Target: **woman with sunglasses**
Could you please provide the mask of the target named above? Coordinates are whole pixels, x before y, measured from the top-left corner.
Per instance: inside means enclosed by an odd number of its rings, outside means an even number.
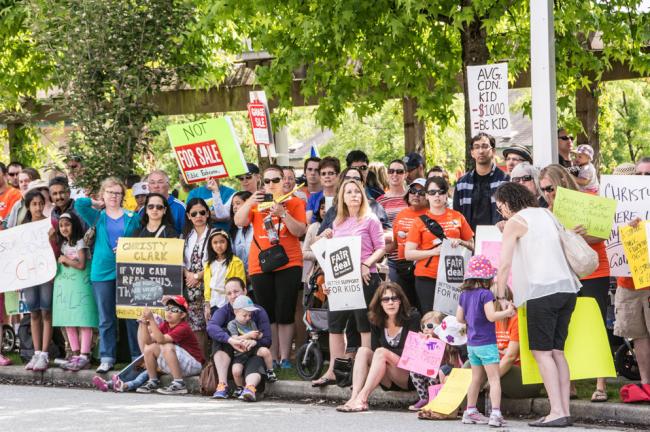
[[[306,233],[305,201],[293,196],[281,203],[269,202],[282,196],[282,183],[283,171],[280,166],[271,165],[264,170],[263,177],[264,190],[255,192],[239,209],[235,215],[234,222],[238,227],[253,225],[253,241],[249,255],[248,269],[257,301],[268,312],[273,334],[273,343],[271,349],[275,361],[279,361],[280,368],[287,369],[292,367],[289,360],[294,332],[295,312],[297,297],[301,284],[303,258],[299,239]],[[263,271],[259,256],[261,252],[268,250],[272,247],[283,250],[286,255],[286,264],[280,265],[269,271]]]
[[[390,280],[395,282],[401,286],[405,292],[412,306],[418,307],[418,299],[415,291],[414,266],[413,262],[405,258],[405,245],[408,233],[414,222],[422,215],[426,214],[429,205],[426,196],[426,191],[424,188],[427,182],[424,178],[415,179],[409,186],[408,191],[401,198],[408,206],[397,214],[393,222],[393,235],[396,247],[396,258],[394,262],[395,274],[389,273]],[[389,269],[392,271],[391,265],[389,260]]]
[[[581,235],[593,250],[599,255],[599,266],[593,273],[580,279],[581,288],[577,296],[592,297],[597,301],[604,324],[606,317],[606,313],[608,302],[610,268],[606,252],[605,240],[587,235],[586,230],[582,225],[574,227],[565,227]],[[558,187],[579,191],[579,187],[573,177],[567,169],[558,164],[552,164],[543,169],[540,174],[540,186],[548,205],[548,209],[552,211]],[[598,378],[596,382],[596,389],[592,395],[591,402],[605,402],[608,398],[606,391],[606,383],[604,378]],[[575,395],[576,391],[575,387],[572,383],[571,394]]]
[[[85,197],[75,199],[74,206],[77,213],[89,227],[95,227],[95,237],[91,267],[91,278],[99,315],[100,365],[97,369],[96,373],[105,373],[112,369],[116,361],[117,341],[116,286],[116,250],[119,237],[133,237],[140,227],[140,214],[121,208],[126,189],[125,185],[118,178],[110,177],[102,181],[97,200]],[[134,360],[141,355],[137,339],[137,333],[138,325],[136,320],[126,320],[127,326],[127,332],[131,356]]]
[[[385,209],[389,221],[392,225],[395,218],[399,212],[406,208],[408,204],[404,198],[406,193],[405,183],[406,173],[406,164],[401,160],[397,159],[390,162],[386,171],[388,180],[388,190],[375,201]],[[397,261],[397,248],[392,237],[387,243],[388,262],[389,272],[389,279],[393,281],[397,281],[397,271],[395,262]]]
[[[184,294],[188,301],[188,322],[197,339],[204,354],[206,354],[207,339],[206,330],[206,321],[204,303],[204,263],[207,259],[208,253],[208,239],[211,230],[209,226],[210,210],[206,202],[200,198],[191,198],[187,204],[185,214],[185,222],[182,237],[185,241],[184,252]]]
[[[368,401],[371,394],[380,384],[385,391],[392,390],[414,390],[408,371],[397,367],[409,331],[417,333],[420,329],[420,315],[417,310],[412,309],[406,296],[400,286],[388,281],[380,283],[369,304],[368,313],[368,319],[371,325],[370,329],[371,337],[370,347],[363,346],[358,349],[354,362],[352,392],[349,400],[335,409],[341,412],[362,412],[368,410]]]
[[[523,162],[513,167],[511,174],[511,182],[518,183],[526,187],[537,199],[540,207],[547,208],[548,206],[540,188],[539,179],[539,170],[528,162]]]
[[[407,235],[404,252],[405,259],[416,261],[415,272],[415,289],[418,300],[420,313],[424,313],[433,310],[436,282],[440,253],[440,247],[444,238],[449,238],[453,247],[462,246],[472,250],[474,246],[473,237],[474,233],[463,214],[448,207],[447,203],[449,186],[444,178],[435,176],[427,179],[425,186],[429,208],[425,215],[415,219]]]
[[[178,238],[179,235],[174,228],[174,223],[167,199],[162,195],[157,193],[149,193],[146,197],[143,207],[144,211],[141,221],[141,228],[136,236],[143,237]]]

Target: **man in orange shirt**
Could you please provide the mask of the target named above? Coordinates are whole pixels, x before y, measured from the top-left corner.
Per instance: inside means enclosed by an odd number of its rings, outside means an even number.
[[[15,203],[21,200],[22,196],[19,189],[12,187],[8,182],[7,176],[8,172],[5,164],[0,162],[0,220],[2,224],[2,229],[4,229],[5,220]]]

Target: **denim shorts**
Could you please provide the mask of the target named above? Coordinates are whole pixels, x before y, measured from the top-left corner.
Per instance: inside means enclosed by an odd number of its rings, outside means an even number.
[[[490,345],[472,346],[467,346],[469,361],[471,366],[483,366],[500,362],[499,354],[498,349],[496,344],[488,344]]]
[[[51,311],[52,307],[53,293],[53,282],[47,282],[42,284],[23,289],[22,291],[26,307],[30,311],[38,311],[40,310]]]

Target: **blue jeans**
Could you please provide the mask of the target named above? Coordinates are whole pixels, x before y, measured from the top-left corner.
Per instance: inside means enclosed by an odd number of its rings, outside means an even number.
[[[108,281],[96,281],[92,282],[95,299],[98,308],[99,320],[100,356],[100,362],[114,364],[116,363],[117,338],[116,293],[116,280]],[[127,320],[126,324],[128,340],[132,359],[136,358],[140,355],[140,351],[137,340],[137,333],[138,325],[136,320]]]
[[[150,379],[146,370],[141,372],[132,380],[124,383],[127,387],[129,392],[130,391],[134,391],[145,383]]]

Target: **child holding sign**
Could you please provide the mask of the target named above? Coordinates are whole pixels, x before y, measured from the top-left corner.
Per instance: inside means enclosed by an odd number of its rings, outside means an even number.
[[[468,354],[472,372],[472,381],[468,391],[467,400],[467,408],[463,415],[462,422],[466,424],[488,424],[494,427],[502,427],[505,423],[500,408],[501,391],[500,384],[499,364],[500,360],[498,351],[495,326],[494,322],[515,315],[515,309],[510,303],[504,311],[496,312],[494,302],[495,298],[490,289],[497,270],[492,265],[488,258],[482,255],[476,255],[470,259],[465,275],[456,315],[458,322],[467,323],[468,333]],[[479,392],[485,378],[486,371],[490,388],[490,398],[492,409],[489,419],[481,414],[476,407]]]

